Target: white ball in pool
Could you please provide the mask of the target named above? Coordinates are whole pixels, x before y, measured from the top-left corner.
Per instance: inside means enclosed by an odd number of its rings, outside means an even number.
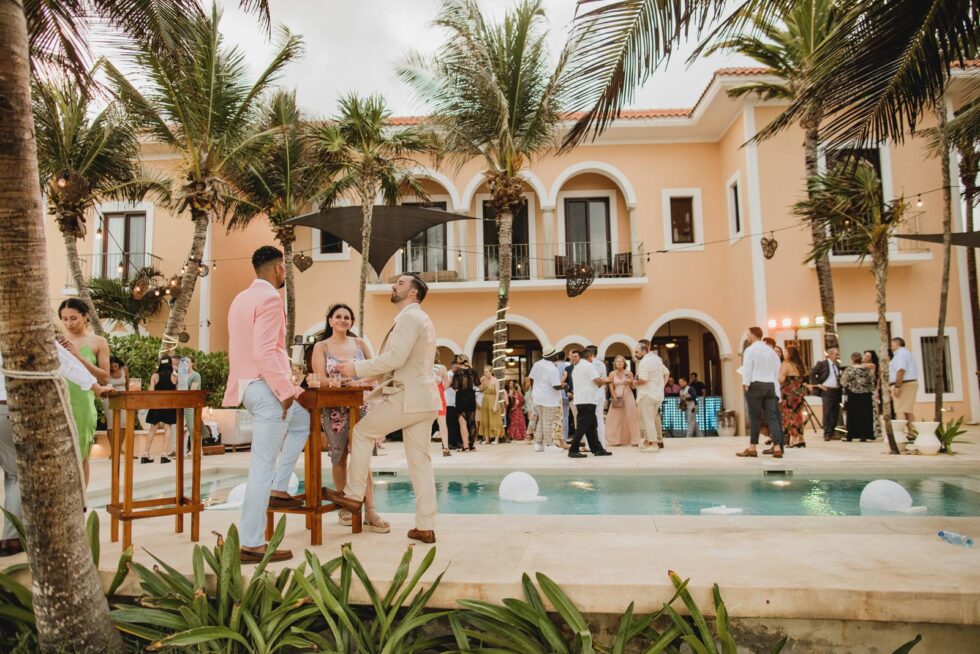
[[[912,497],[904,487],[894,481],[879,479],[868,483],[862,491],[860,498],[860,508],[869,510],[895,512],[908,511],[912,506]]]
[[[504,477],[500,484],[498,493],[501,500],[512,501],[518,502],[531,500],[537,497],[539,492],[539,488],[537,482],[530,474],[518,471],[510,473]]]
[[[226,504],[233,505],[240,505],[243,503],[246,492],[246,483],[240,483],[233,488],[229,493]]]

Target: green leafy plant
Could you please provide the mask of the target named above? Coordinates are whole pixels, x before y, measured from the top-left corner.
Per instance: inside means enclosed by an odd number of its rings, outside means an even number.
[[[953,447],[953,440],[958,436],[968,432],[964,429],[962,429],[963,417],[961,417],[955,421],[951,420],[945,423],[941,423],[936,430],[936,435],[942,443],[943,451],[950,455],[954,454]]]
[[[129,284],[120,279],[96,277],[89,280],[88,285],[93,303],[102,319],[111,319],[126,323],[138,334],[141,325],[146,325],[150,318],[159,313],[164,305],[164,298],[149,291],[139,298],[134,297]],[[151,268],[142,268],[135,274],[135,279],[146,279],[162,274]]]
[[[149,379],[156,370],[161,343],[159,338],[131,334],[120,337],[109,337],[110,352],[126,362],[131,377],[141,378],[145,387]],[[178,347],[175,352],[178,356],[191,355],[195,360],[195,370],[201,374],[202,388],[211,391],[207,401],[209,406],[220,407],[228,374],[228,354],[222,351],[207,353],[184,347]]]

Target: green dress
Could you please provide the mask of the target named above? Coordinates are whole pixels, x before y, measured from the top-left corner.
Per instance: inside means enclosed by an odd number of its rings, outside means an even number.
[[[73,416],[77,431],[82,459],[88,458],[93,442],[97,421],[97,415],[95,403],[95,393],[91,390],[84,390],[75,383],[68,381],[69,393]],[[97,356],[88,344],[79,347],[80,354],[91,363],[97,366]]]

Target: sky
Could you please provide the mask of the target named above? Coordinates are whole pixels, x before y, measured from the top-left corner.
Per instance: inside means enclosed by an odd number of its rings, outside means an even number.
[[[273,21],[304,37],[305,53],[302,59],[291,64],[279,82],[283,87],[296,88],[300,106],[312,116],[332,115],[338,97],[352,91],[362,94],[382,93],[394,115],[417,115],[424,110],[409,89],[395,77],[395,67],[405,54],[413,50],[428,52],[436,50],[444,37],[441,31],[431,26],[440,6],[439,0],[270,0]],[[735,55],[720,55],[700,59],[689,68],[684,61],[697,42],[690,42],[681,47],[666,70],[657,71],[637,93],[630,108],[679,108],[692,106],[708,83],[714,70],[727,66],[752,65],[751,60]],[[222,31],[227,41],[241,47],[253,71],[258,73],[271,58],[275,48],[259,30],[255,17],[238,11],[238,0],[218,0],[223,9]],[[549,22],[549,47],[554,56],[562,49],[575,9],[575,0],[543,0]],[[487,19],[501,18],[515,0],[477,0]]]

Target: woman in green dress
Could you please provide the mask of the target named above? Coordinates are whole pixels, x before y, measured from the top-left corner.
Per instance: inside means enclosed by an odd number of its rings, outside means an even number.
[[[59,305],[59,317],[64,328],[64,335],[59,335],[59,342],[74,355],[97,380],[101,386],[109,383],[110,354],[106,339],[88,332],[89,320],[89,309],[85,302],[77,298],[69,298]],[[95,393],[91,390],[85,390],[71,382],[67,382],[74,421],[78,436],[86,488],[89,480],[89,457],[95,434],[97,418],[95,403]]]

